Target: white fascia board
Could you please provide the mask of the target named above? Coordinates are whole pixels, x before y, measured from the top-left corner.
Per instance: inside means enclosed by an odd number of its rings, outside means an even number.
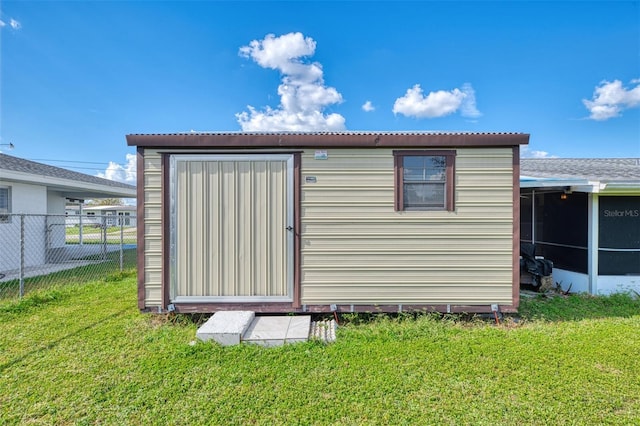
[[[596,181],[590,181],[586,184],[571,186],[570,190],[573,192],[592,193],[600,193],[604,187],[603,183]]]
[[[636,181],[632,182],[615,182],[605,183],[601,185],[600,192],[602,194],[609,194],[636,195],[640,195],[640,181]]]
[[[543,178],[524,176],[520,176],[520,188],[551,188],[556,187],[560,188],[565,187],[582,187],[592,184],[588,181],[583,179],[567,179],[547,178]]]

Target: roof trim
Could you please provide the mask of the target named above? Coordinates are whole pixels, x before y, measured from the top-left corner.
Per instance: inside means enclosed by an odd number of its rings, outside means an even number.
[[[520,189],[539,189],[543,190],[556,189],[566,189],[573,192],[594,193],[606,195],[609,194],[628,195],[636,195],[640,194],[640,182],[608,182],[597,180],[591,180],[575,178],[574,179],[564,178],[538,178],[527,176],[520,176]]]
[[[163,134],[131,134],[126,136],[127,144],[131,146],[164,148],[168,147],[211,148],[278,148],[283,147],[292,148],[315,147],[359,148],[420,147],[456,147],[479,146],[512,146],[528,144],[530,134],[518,133],[450,133],[428,132],[329,132],[325,133],[309,132],[280,132],[276,133],[240,132],[224,132],[222,133],[185,133]]]
[[[583,186],[591,184],[588,180],[584,179],[576,178],[572,179],[552,178],[539,178],[527,176],[520,176],[520,188],[558,188],[576,186]]]

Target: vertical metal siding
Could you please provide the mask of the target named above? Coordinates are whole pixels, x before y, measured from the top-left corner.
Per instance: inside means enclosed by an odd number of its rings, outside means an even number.
[[[288,170],[287,161],[280,160],[220,161],[203,160],[176,161],[175,234],[175,282],[172,299],[188,297],[223,298],[269,298],[273,297],[290,298],[289,273],[287,260]]]
[[[329,150],[327,160],[314,160],[314,151],[306,151],[302,158],[302,268],[301,292],[303,304],[328,304],[333,303],[356,304],[422,303],[479,304],[493,303],[510,304],[512,296],[512,184],[512,148],[496,149],[467,148],[456,150],[456,211],[394,212],[393,157],[391,149]],[[313,176],[316,183],[306,182],[306,176]]]
[[[145,150],[144,157],[144,177],[144,232],[145,236],[144,273],[145,306],[150,307],[161,306],[162,302],[162,180],[162,159],[160,154],[153,150]]]

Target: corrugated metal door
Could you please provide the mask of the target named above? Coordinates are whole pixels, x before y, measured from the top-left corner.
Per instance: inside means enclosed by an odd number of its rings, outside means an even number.
[[[293,156],[288,154],[240,155],[202,155],[172,155],[171,160],[171,201],[170,216],[171,296],[172,302],[228,302],[293,301],[293,187]]]

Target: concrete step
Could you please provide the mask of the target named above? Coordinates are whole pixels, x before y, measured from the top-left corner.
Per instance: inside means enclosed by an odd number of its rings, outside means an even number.
[[[309,339],[311,327],[311,316],[307,315],[295,316],[257,316],[251,311],[221,311],[216,313],[205,322],[196,332],[196,337],[202,341],[213,340],[224,346],[234,345],[244,342],[267,346],[278,346],[287,343],[303,342]]]
[[[258,344],[264,346],[279,346],[287,343],[304,342],[308,340],[310,331],[311,316],[264,316],[256,317],[244,334],[241,340],[249,343]]]
[[[219,311],[210,317],[203,325],[199,327],[196,333],[197,338],[204,341],[213,340],[224,346],[236,345],[239,344],[244,333],[248,329],[255,317],[254,311]]]

